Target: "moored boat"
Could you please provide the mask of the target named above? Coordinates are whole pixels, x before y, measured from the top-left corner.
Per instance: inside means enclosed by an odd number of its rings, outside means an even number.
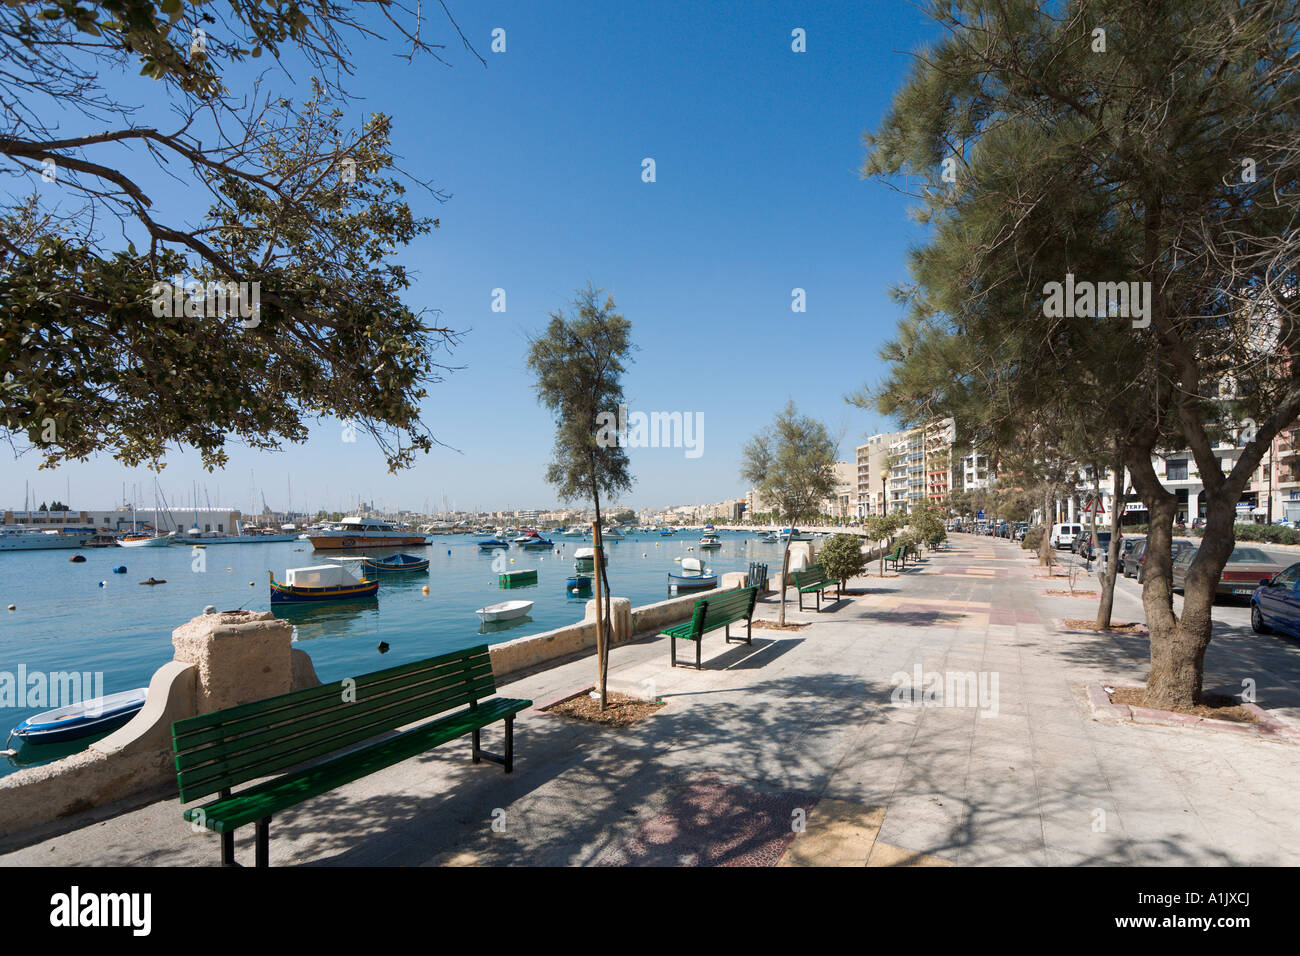
[[[529,613],[534,605],[533,601],[518,600],[499,603],[479,609],[475,612],[483,622],[491,622],[511,620],[523,617]]]
[[[331,525],[328,529],[311,534],[309,539],[316,550],[345,550],[426,546],[429,542],[423,534],[413,530],[400,528],[390,522],[377,519],[349,516],[337,525]]]
[[[379,581],[359,576],[349,565],[361,563],[364,559],[340,559],[339,563],[287,570],[284,584],[275,580],[274,572],[268,571],[270,582],[270,599],[272,604],[305,603],[372,597],[378,592]]]
[[[683,590],[710,589],[716,587],[718,582],[718,574],[709,571],[699,559],[689,557],[681,559],[681,574],[668,573],[668,586],[670,590]]]
[[[0,551],[21,550],[73,549],[85,546],[92,535],[87,533],[72,533],[56,530],[45,529],[39,530],[22,526],[0,527]]]
[[[722,547],[722,543],[717,533],[707,532],[701,538],[699,542],[699,547],[703,550],[717,549]]]
[[[75,739],[111,729],[127,722],[142,708],[146,700],[147,688],[142,687],[113,694],[33,715],[14,727],[9,736],[34,744],[53,743]]]
[[[404,553],[378,558],[365,557],[362,561],[363,570],[378,572],[406,572],[427,571],[430,563],[428,559]]]
[[[485,551],[497,549],[508,549],[510,546],[509,542],[498,538],[491,538],[493,539],[482,540],[477,543],[478,548]]]

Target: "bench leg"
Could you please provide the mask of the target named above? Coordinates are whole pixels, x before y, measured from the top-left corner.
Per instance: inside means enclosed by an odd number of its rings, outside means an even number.
[[[472,732],[472,762],[476,764],[480,762],[482,753],[481,746],[480,730],[475,728]]]
[[[799,606],[799,610],[802,611],[804,610],[803,600],[804,596],[802,591],[799,591],[798,594]]]
[[[672,668],[677,666],[675,646],[675,636],[670,636],[670,644],[671,664]]]
[[[752,646],[752,618],[747,620],[747,630],[746,643]]]
[[[703,633],[702,633],[695,639],[696,651],[696,663],[695,665],[697,670],[702,669],[701,658],[701,650]]]
[[[221,833],[221,865],[224,867],[232,867],[236,865],[234,857],[234,831]]]
[[[505,717],[504,767],[505,774],[511,773],[513,769],[513,728],[514,716]]]
[[[256,826],[255,862],[257,868],[268,868],[269,846],[269,830],[270,816],[257,821]]]

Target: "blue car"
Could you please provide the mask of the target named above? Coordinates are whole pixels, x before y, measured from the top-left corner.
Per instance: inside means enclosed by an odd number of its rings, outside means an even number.
[[[1296,563],[1275,575],[1266,583],[1261,583],[1254,591],[1251,598],[1251,628],[1257,633],[1265,634],[1275,630],[1300,639],[1300,563]]]

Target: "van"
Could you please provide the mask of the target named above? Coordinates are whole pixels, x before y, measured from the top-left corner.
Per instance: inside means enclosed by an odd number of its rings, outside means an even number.
[[[1050,539],[1051,547],[1058,549],[1069,549],[1075,537],[1082,533],[1083,528],[1081,524],[1054,524],[1052,528]]]

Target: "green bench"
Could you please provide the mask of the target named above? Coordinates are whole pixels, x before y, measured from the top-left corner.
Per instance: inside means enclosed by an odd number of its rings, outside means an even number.
[[[747,626],[746,638],[735,638],[734,642],[752,644],[752,614],[756,603],[757,587],[744,587],[723,592],[714,597],[701,598],[695,602],[691,619],[684,623],[661,631],[660,634],[670,636],[671,666],[677,667],[676,643],[678,639],[693,641],[696,647],[695,669],[701,669],[701,644],[704,633],[723,627],[727,643],[733,642],[729,630],[729,625],[744,620]],[[685,666],[689,666],[689,662],[680,662]]]
[[[900,560],[905,562],[906,553],[904,548],[901,546],[896,547],[893,553],[884,557],[884,565],[887,570],[891,562],[893,563],[895,570],[899,569]]]
[[[513,716],[532,705],[530,700],[494,698],[495,686],[486,644],[427,659],[178,721],[172,724],[174,755],[182,804],[218,794],[216,801],[184,810],[184,818],[221,834],[221,864],[234,866],[234,830],[249,823],[256,824],[256,866],[267,866],[270,821],[273,814],[469,733],[473,763],[486,759],[502,764],[507,774],[513,770]],[[480,749],[480,730],[495,721],[504,721],[504,753],[499,756]],[[468,707],[400,732],[397,728],[464,706]],[[233,794],[231,787],[275,774],[279,775]]]
[[[840,581],[828,578],[821,564],[812,564],[808,568],[793,571],[792,576],[799,595],[799,609],[804,611],[803,594],[811,592],[816,593],[817,599],[817,611],[820,612],[820,603],[823,591],[834,584],[836,591],[836,599],[840,599]]]

